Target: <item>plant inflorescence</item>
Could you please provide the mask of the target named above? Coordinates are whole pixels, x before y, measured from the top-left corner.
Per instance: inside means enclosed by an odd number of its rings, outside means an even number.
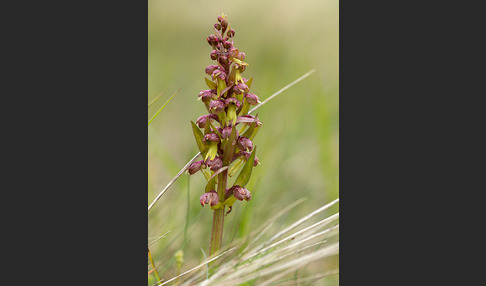
[[[214,254],[221,248],[221,244],[225,211],[227,205],[229,209],[226,215],[231,212],[232,205],[238,200],[247,201],[252,198],[251,192],[245,188],[251,176],[252,168],[259,164],[253,140],[262,124],[257,116],[249,115],[250,106],[260,103],[259,96],[249,92],[253,78],[246,79],[242,75],[248,65],[244,60],[246,56],[244,52],[240,52],[234,45],[235,30],[230,27],[226,15],[222,14],[217,20],[213,27],[214,33],[207,37],[207,42],[212,48],[210,56],[216,63],[205,68],[205,72],[211,79],[204,78],[209,89],[200,91],[198,98],[205,104],[208,114],[199,117],[195,123],[191,121],[196,142],[202,156],[202,160],[196,161],[189,166],[188,171],[191,175],[201,171],[208,181],[204,192],[199,199],[202,206],[209,204],[212,210],[214,210],[210,254]],[[241,169],[232,186],[228,187],[228,177],[233,177]]]

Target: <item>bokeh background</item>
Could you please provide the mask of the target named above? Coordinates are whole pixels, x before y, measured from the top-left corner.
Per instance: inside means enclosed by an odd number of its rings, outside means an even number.
[[[288,225],[339,196],[339,60],[339,4],[337,0],[223,1],[182,1],[148,0],[148,102],[163,94],[148,110],[149,119],[175,91],[181,89],[148,128],[148,205],[161,190],[198,151],[194,140],[190,123],[206,113],[204,106],[197,98],[199,91],[207,88],[204,81],[206,66],[214,63],[209,56],[211,49],[206,40],[217,18],[223,12],[227,15],[230,26],[237,32],[234,38],[235,46],[247,55],[245,60],[249,65],[243,75],[247,78],[254,77],[251,90],[263,100],[312,69],[317,71],[257,110],[263,125],[254,140],[261,164],[253,170],[253,175],[247,187],[253,194],[251,202],[236,202],[231,214],[225,218],[224,241],[246,236],[285,206],[301,198],[308,199],[273,227],[278,230]],[[212,218],[212,211],[199,205],[199,197],[204,192],[205,180],[201,172],[190,177],[184,173],[148,214],[148,242],[159,273],[167,280],[176,274],[172,256],[180,249],[185,253],[183,271],[201,263],[205,259],[201,249],[208,252]],[[334,276],[323,279],[314,285],[337,285],[338,277]],[[323,269],[330,263],[337,263],[337,259],[311,266],[308,271]],[[169,231],[167,235],[155,242],[155,238]]]

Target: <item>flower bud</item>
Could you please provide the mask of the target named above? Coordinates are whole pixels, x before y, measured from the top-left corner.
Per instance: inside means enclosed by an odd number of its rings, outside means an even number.
[[[218,40],[219,41],[217,36],[213,34],[212,34],[208,36],[207,39],[207,40],[210,45],[217,44],[218,44]]]
[[[239,116],[236,123],[251,123],[256,122],[258,126],[262,124],[257,117],[256,117],[252,115],[241,115],[243,116]]]
[[[231,38],[232,37],[234,37],[235,33],[236,32],[232,29],[229,29],[227,33],[227,36]]]
[[[226,78],[226,72],[222,69],[224,68],[219,68],[215,70],[214,71],[212,74],[213,81],[216,77],[224,81]]]
[[[233,90],[236,94],[240,94],[246,92],[250,91],[249,90],[248,86],[244,83],[238,83],[233,89]]]
[[[241,102],[237,99],[233,97],[232,97],[225,99],[225,106],[228,106],[230,104],[235,104],[237,108],[240,108],[241,104]]]
[[[246,151],[240,151],[234,155],[232,159],[232,161],[237,160],[235,159],[241,158],[247,161],[251,155],[252,154]],[[253,166],[257,166],[259,163],[258,157],[255,154]]]
[[[208,115],[204,115],[198,118],[196,122],[199,128],[205,128],[206,126],[207,120],[213,119],[219,122],[219,119],[217,115],[215,114],[210,114]]]
[[[219,141],[219,136],[217,134],[213,133],[209,133],[205,135],[203,140],[207,142],[207,141],[211,141],[215,142]]]
[[[222,16],[218,16],[217,21],[218,19],[219,24],[220,23],[223,21],[223,17]]]
[[[199,93],[198,97],[200,97],[203,102],[207,102],[212,99],[214,95],[217,95],[215,89],[211,89],[213,90],[203,90]]]
[[[246,56],[244,52],[240,52],[236,57],[238,59],[242,61],[244,61],[244,60]]]
[[[238,53],[239,53],[237,48],[233,47],[231,47],[228,52],[228,57],[229,59],[233,59],[234,57],[238,55]]]
[[[209,166],[212,171],[216,171],[222,167],[223,163],[220,157],[216,157],[212,160],[206,160],[206,165]]]
[[[230,137],[232,129],[232,128],[230,125],[229,127],[224,127],[226,128],[222,129],[221,135],[222,133],[222,139],[226,139]],[[236,130],[236,133],[238,137],[238,130]]]
[[[232,43],[228,41],[224,41],[223,44],[223,45],[226,49],[230,49],[233,45]]]
[[[230,190],[232,190],[234,197],[239,200],[242,201],[243,199],[247,201],[251,199],[251,193],[245,188],[238,185],[236,185],[230,188]]]
[[[205,68],[205,73],[209,75],[213,75],[212,74],[215,70],[219,68],[219,66],[217,65],[210,65]]]
[[[216,50],[212,50],[210,54],[210,58],[213,60],[216,60],[218,58],[218,54]]]
[[[248,93],[245,96],[245,97],[247,101],[250,105],[257,105],[259,103],[259,99],[257,95]]]
[[[218,30],[218,31],[221,30],[221,25],[219,23],[215,23],[214,26],[214,28]]]
[[[218,113],[224,110],[225,106],[225,101],[223,100],[212,100],[209,104],[209,110],[214,113]]]
[[[189,174],[192,175],[202,169],[201,168],[201,167],[204,161],[202,160],[198,161],[197,161],[193,163],[192,163],[188,169]]]
[[[201,195],[200,200],[201,205],[204,207],[205,204],[209,204],[212,206],[216,206],[219,202],[219,198],[217,192],[214,190],[209,191],[211,192],[203,193],[205,194]]]
[[[247,150],[252,151],[253,149],[253,144],[251,140],[245,137],[240,136],[237,141],[237,147],[241,150],[245,151]]]
[[[223,18],[221,22],[220,21],[221,25],[221,32],[224,34],[228,26],[228,22],[227,20]]]
[[[228,61],[228,57],[226,56],[219,56],[218,61],[222,66],[227,67],[229,63]]]

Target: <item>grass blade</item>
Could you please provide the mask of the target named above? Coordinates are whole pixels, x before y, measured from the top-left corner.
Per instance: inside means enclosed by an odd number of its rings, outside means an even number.
[[[275,97],[280,94],[287,89],[304,79],[309,76],[316,71],[314,69],[310,71],[286,86],[275,93],[259,104],[249,111],[249,113],[251,113],[255,111],[260,107]]]
[[[171,100],[180,90],[180,87],[164,104],[152,117],[148,122],[148,125],[150,125],[150,124],[158,115],[165,107]]]
[[[148,105],[148,108],[164,94],[162,93],[161,93],[153,99]]]

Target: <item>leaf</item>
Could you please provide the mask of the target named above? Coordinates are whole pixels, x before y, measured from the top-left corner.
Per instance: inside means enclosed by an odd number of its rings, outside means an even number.
[[[253,133],[255,129],[255,125],[258,123],[254,122],[252,123],[250,123],[249,127],[241,136],[243,137],[250,138]]]
[[[225,93],[231,88],[235,85],[234,84],[230,84],[232,85],[228,86],[221,91],[221,96],[225,95],[223,94]]]
[[[213,82],[207,78],[205,76],[205,80],[207,85],[210,89],[215,89],[217,88],[217,84]]]
[[[241,171],[234,183],[234,185],[238,185],[242,187],[244,187],[248,182],[251,176],[252,171],[253,167],[254,159],[256,152],[256,145],[254,149],[254,150]]]
[[[246,137],[249,138],[250,140],[254,140],[253,139],[258,132],[261,126],[262,125],[257,125],[259,126],[256,126],[254,131],[251,135],[250,137]]]
[[[197,125],[192,121],[191,122],[193,131],[196,142],[199,149],[203,157],[203,159],[207,148],[206,147],[203,140],[204,137],[201,131]]]
[[[236,201],[236,199],[232,194],[231,197],[230,197],[223,202],[223,206],[224,205],[231,207]]]
[[[205,191],[206,193],[212,191],[210,190],[215,190],[216,180],[213,178],[216,178],[216,176],[212,177],[211,178],[208,182],[205,188]]]
[[[223,205],[220,201],[218,204],[214,206],[210,206],[211,209],[214,210],[219,209],[223,209],[224,206]]]
[[[251,77],[245,84],[249,87],[247,88],[251,88],[251,84],[252,84],[253,77]]]
[[[249,104],[246,99],[245,101],[244,99],[243,104],[243,106],[241,108],[239,114],[238,112],[238,116],[248,115],[246,114],[248,114],[250,105]]]
[[[236,146],[236,142],[237,138],[236,134],[237,130],[236,126],[233,126],[229,137],[226,139],[228,140],[226,144],[225,145],[225,154],[223,158],[223,163],[225,164],[229,164],[232,160],[232,158],[235,152]]]
[[[205,192],[208,192],[212,190],[215,190],[215,186],[217,177],[220,173],[228,169],[228,166],[226,166],[219,169],[212,175],[207,184],[205,190]]]
[[[236,159],[238,160],[233,164],[229,170],[228,175],[228,176],[233,177],[236,172],[238,171],[241,166],[242,165],[243,165],[244,160],[240,159]]]
[[[222,94],[221,91],[225,89],[226,89],[227,85],[226,87],[226,83],[225,81],[218,78],[217,90],[217,94],[219,97],[223,95]]]

